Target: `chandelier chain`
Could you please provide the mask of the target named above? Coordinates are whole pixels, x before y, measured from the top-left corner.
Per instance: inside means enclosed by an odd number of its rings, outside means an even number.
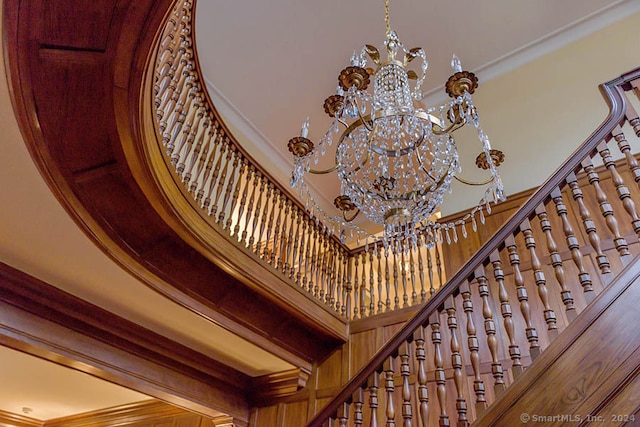
[[[391,30],[390,28],[390,24],[389,5],[389,0],[385,0],[385,20],[386,32],[386,36],[388,36],[389,35]]]

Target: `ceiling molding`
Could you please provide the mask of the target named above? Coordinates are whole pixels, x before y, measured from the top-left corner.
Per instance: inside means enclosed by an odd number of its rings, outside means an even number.
[[[245,397],[249,383],[248,377],[214,360],[73,296],[0,262],[0,344],[19,350],[172,403],[209,416],[216,416],[222,413],[248,419],[248,404]]]
[[[43,427],[44,423],[41,421],[33,418],[0,410],[0,427]]]

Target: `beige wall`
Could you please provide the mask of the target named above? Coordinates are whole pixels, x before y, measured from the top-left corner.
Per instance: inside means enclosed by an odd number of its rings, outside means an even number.
[[[492,146],[503,151],[507,157],[501,168],[507,195],[538,186],[588,137],[605,118],[608,110],[597,86],[639,66],[638,44],[640,40],[640,14],[635,14],[616,23],[492,80],[481,83],[474,97],[474,101],[480,113],[481,124],[491,140]],[[467,201],[476,201],[480,196],[459,197],[447,201],[443,215],[454,213],[466,208]],[[479,152],[479,143],[475,140],[469,140],[474,156]],[[462,158],[466,148],[463,138],[457,138]],[[463,164],[463,171],[474,170],[475,166],[467,168]],[[513,141],[518,141],[518,151],[514,150]],[[462,190],[454,188],[454,192]]]

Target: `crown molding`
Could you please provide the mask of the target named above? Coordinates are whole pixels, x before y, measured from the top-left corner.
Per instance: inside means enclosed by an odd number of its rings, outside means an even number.
[[[43,427],[45,424],[41,421],[36,419],[13,413],[0,410],[0,427]]]

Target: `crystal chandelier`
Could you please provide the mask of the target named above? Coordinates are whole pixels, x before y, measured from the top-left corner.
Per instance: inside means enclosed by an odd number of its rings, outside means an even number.
[[[390,28],[388,0],[385,0],[386,60],[382,59],[377,47],[365,45],[360,52],[352,55],[350,65],[339,74],[337,92],[324,100],[324,110],[334,121],[316,145],[308,138],[309,118],[304,122],[300,135],[289,140],[288,149],[295,156],[291,184],[299,190],[308,209],[344,241],[350,238],[378,238],[370,235],[352,222],[361,211],[370,221],[383,227],[383,242],[402,240],[414,245],[419,235],[426,234],[430,243],[442,239],[442,231],[455,230],[459,226],[466,237],[466,221],[472,222],[472,229],[476,229],[476,212],[483,219],[482,209],[490,213],[490,204],[504,199],[502,182],[497,168],[504,159],[504,153],[491,148],[489,140],[479,125],[478,116],[471,97],[478,85],[476,75],[464,70],[455,54],[451,63],[454,74],[446,81],[445,89],[451,100],[441,105],[428,108],[421,102],[424,96],[421,90],[428,64],[423,48],[406,49]],[[484,194],[479,202],[466,217],[453,224],[441,224],[430,219],[439,209],[446,193],[450,192],[453,178],[464,184],[486,186]],[[476,165],[490,174],[488,180],[477,182],[462,178],[456,145],[452,132],[468,124],[476,127],[482,150],[476,159]],[[342,216],[333,216],[321,209],[313,199],[305,180],[307,174],[326,174],[336,172],[340,181],[341,192],[334,202],[336,208],[342,212]],[[328,169],[313,169],[329,151],[336,159]],[[410,68],[420,59],[418,72]],[[412,89],[410,81],[415,81]]]

